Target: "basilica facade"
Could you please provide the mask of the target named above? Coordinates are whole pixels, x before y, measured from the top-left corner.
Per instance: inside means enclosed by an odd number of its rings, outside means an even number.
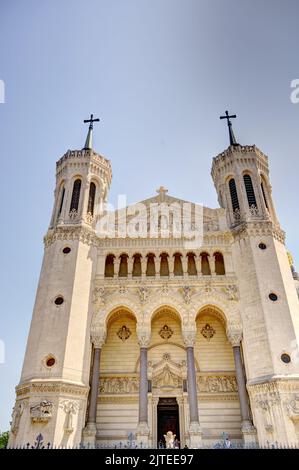
[[[133,443],[156,448],[169,430],[174,434],[180,447],[214,446],[225,434],[233,442],[251,445],[275,442],[299,446],[299,311],[297,274],[291,268],[285,245],[285,234],[280,226],[272,197],[267,156],[255,146],[242,146],[233,141],[225,151],[213,158],[211,174],[218,195],[219,207],[215,209],[203,207],[170,196],[165,188],[159,188],[156,195],[134,206],[107,212],[106,207],[112,175],[111,162],[92,149],[92,122],[83,150],[68,150],[57,162],[54,207],[49,229],[44,239],[45,251],[20,382],[16,388],[16,402],[13,410],[9,446],[13,447],[34,442],[39,433],[45,441],[57,446],[75,446],[80,443],[105,446]],[[188,236],[182,230],[185,212],[190,223]]]

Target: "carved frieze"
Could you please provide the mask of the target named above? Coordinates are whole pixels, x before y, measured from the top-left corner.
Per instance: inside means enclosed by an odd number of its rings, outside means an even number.
[[[235,376],[229,375],[217,376],[219,375],[198,375],[196,380],[197,384],[197,388],[199,392],[217,393],[226,392],[226,393],[231,392],[237,392],[238,390],[236,378]]]
[[[139,389],[139,381],[137,377],[117,377],[105,377],[100,378],[99,389],[99,394],[128,394],[137,393]]]
[[[33,406],[30,407],[30,416],[31,420],[33,423],[44,422],[48,422],[52,417],[53,410],[54,406],[52,401],[46,400],[42,400],[42,401]]]

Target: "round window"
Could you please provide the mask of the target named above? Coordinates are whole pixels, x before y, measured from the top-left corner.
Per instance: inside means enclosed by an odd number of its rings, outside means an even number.
[[[60,305],[63,304],[64,300],[63,297],[60,296],[56,298],[54,302],[55,302],[56,305]]]
[[[267,247],[265,243],[261,243],[258,245],[261,250],[265,250]]]
[[[274,302],[275,301],[279,300],[278,299],[278,296],[274,293],[270,293],[269,295],[269,299]]]
[[[291,358],[289,354],[285,353],[284,352],[281,356],[282,363],[283,362],[287,364],[291,362]]]
[[[46,364],[49,368],[50,367],[54,366],[55,362],[56,362],[54,357],[50,357],[46,360]]]
[[[63,253],[66,254],[70,253],[71,252],[71,248],[70,247],[67,247],[63,248]]]

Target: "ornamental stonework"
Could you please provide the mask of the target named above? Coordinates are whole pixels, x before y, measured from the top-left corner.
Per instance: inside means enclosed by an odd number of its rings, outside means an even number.
[[[159,332],[159,334],[161,338],[166,340],[170,339],[173,334],[173,331],[168,325],[164,325]]]
[[[231,375],[223,376],[212,375],[206,376],[202,376],[198,375],[197,378],[197,388],[199,392],[218,393],[222,393],[237,392],[238,390],[237,384],[236,377]]]
[[[100,379],[99,388],[99,394],[125,394],[138,393],[139,389],[139,381],[137,377],[106,377]]]
[[[214,328],[208,323],[206,323],[204,327],[201,329],[201,333],[203,337],[207,339],[207,341],[210,341],[214,336],[216,332]]]
[[[123,342],[127,340],[131,335],[131,332],[129,328],[124,325],[118,330],[117,335]]]

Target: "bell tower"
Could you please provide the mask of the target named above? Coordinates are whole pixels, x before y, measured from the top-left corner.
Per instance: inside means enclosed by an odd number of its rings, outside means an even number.
[[[112,176],[111,165],[108,160],[93,150],[92,145],[93,122],[98,121],[91,115],[88,133],[83,150],[69,150],[56,162],[56,186],[54,194],[54,205],[49,229],[44,239],[45,250],[20,382],[16,389],[16,403],[14,408],[9,446],[22,445],[26,442],[34,443],[37,435],[42,434],[45,443],[49,442],[53,445],[70,446],[81,441],[81,434],[84,427],[88,394],[91,350],[89,329],[91,320],[91,287],[96,271],[98,252],[98,244],[95,229],[102,205],[107,198]]]
[[[269,175],[268,158],[255,145],[245,146],[238,144],[233,133],[230,119],[237,116],[229,116],[227,111],[224,117],[228,122],[230,141],[229,147],[213,159],[211,173],[218,196],[220,206],[226,209],[228,224],[233,235],[232,254],[234,269],[238,282],[240,297],[240,305],[243,328],[243,354],[247,378],[247,386],[254,416],[254,423],[257,428],[260,443],[275,439],[279,442],[294,442],[298,439],[296,426],[286,411],[286,404],[295,399],[295,393],[299,393],[299,362],[298,358],[299,320],[299,303],[285,245],[285,233],[281,230],[274,206]],[[263,406],[268,403],[267,413]]]

